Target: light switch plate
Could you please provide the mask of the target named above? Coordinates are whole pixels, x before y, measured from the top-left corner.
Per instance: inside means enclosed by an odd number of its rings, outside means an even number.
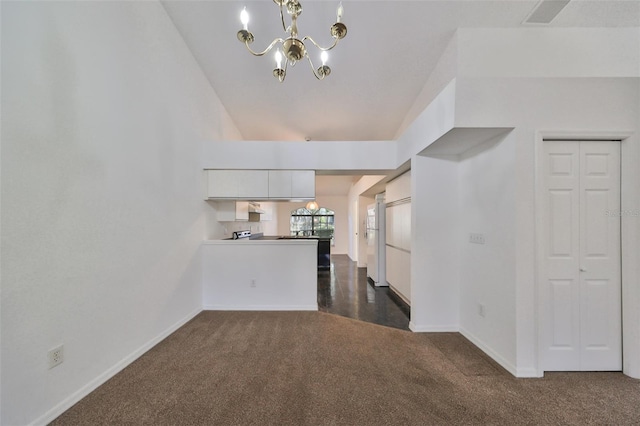
[[[470,233],[469,236],[469,241],[470,243],[481,244],[485,244],[485,238],[484,234],[476,233]]]

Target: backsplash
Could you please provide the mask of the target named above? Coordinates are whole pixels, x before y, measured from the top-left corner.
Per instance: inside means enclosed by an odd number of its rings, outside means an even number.
[[[224,238],[230,238],[233,232],[235,231],[250,230],[252,234],[255,233],[262,233],[264,226],[259,222],[235,221],[230,222],[219,222],[223,229]]]
[[[218,239],[231,238],[234,231],[250,230],[253,233],[263,233],[266,235],[278,235],[278,223],[276,211],[274,203],[263,203],[270,213],[274,212],[274,214],[264,215],[260,215],[266,219],[260,222],[244,221],[219,221],[217,211],[218,203],[207,199],[205,208],[206,228],[204,234],[204,239]]]

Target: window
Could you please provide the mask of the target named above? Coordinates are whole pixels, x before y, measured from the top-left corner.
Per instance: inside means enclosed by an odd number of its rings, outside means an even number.
[[[312,211],[303,207],[291,212],[290,225],[290,234],[293,236],[310,236],[315,235],[321,237],[326,237],[331,238],[331,244],[334,245],[334,211],[321,207],[317,210]]]

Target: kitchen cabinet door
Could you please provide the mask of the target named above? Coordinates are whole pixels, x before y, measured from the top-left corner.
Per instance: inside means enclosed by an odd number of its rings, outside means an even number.
[[[249,216],[248,209],[249,202],[223,201],[217,201],[216,204],[217,217],[217,221],[222,222],[247,221]]]
[[[235,220],[240,221],[248,221],[249,219],[249,202],[243,202],[239,201],[235,203],[236,216]]]
[[[315,171],[302,170],[304,171],[291,171],[291,198],[296,199],[315,199]]]
[[[270,170],[268,173],[268,186],[269,198],[280,199],[290,199],[292,192],[292,171],[288,170]]]
[[[275,199],[286,200],[297,199],[315,199],[315,171],[269,170],[207,170],[207,199],[216,199],[258,200]]]
[[[238,198],[253,199],[266,199],[269,195],[269,172],[266,170],[242,170],[239,176],[238,185]]]
[[[238,198],[238,187],[239,171],[233,170],[207,170],[208,178],[208,198]]]

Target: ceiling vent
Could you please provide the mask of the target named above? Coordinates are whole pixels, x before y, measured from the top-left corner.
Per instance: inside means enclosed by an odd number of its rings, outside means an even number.
[[[571,0],[541,0],[536,6],[523,23],[526,24],[549,24],[561,11],[569,2]]]

